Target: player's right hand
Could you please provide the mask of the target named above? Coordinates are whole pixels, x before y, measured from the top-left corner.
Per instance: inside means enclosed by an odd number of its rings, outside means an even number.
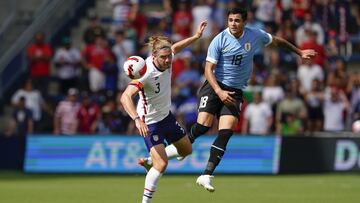
[[[207,21],[205,20],[203,21],[199,24],[196,34],[196,37],[199,38],[202,36],[204,30],[207,25]]]
[[[305,50],[301,50],[301,58],[306,59],[310,59],[316,56],[317,54],[317,52],[315,50],[311,49],[307,49]]]
[[[148,134],[148,126],[140,119],[136,119],[135,122],[135,124],[139,132],[142,137],[146,137]]]
[[[219,97],[224,104],[228,106],[231,105],[235,105],[236,103],[236,101],[233,96],[235,93],[236,92],[231,92],[223,90],[221,90],[218,94]]]

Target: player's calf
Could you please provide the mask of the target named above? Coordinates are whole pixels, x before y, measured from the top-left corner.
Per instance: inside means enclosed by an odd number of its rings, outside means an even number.
[[[220,162],[226,150],[226,148],[227,144],[233,133],[233,131],[229,129],[220,129],[217,137],[211,147],[210,151],[210,155],[204,174],[211,175],[212,175],[215,169]]]
[[[178,149],[178,157],[185,157],[191,154],[192,152],[192,148],[191,144],[188,144],[188,146],[185,146],[180,149]]]

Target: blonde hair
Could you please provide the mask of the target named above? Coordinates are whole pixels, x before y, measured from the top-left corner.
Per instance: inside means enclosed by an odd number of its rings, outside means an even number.
[[[149,40],[148,45],[152,53],[156,52],[157,50],[167,48],[171,49],[172,43],[168,37],[162,36],[153,36],[149,38]]]

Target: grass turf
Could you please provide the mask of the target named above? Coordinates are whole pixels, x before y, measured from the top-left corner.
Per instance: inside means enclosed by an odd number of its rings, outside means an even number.
[[[196,175],[166,175],[165,173],[161,180],[152,202],[157,203],[240,203],[258,203],[256,202],[267,203],[271,202],[278,203],[351,203],[360,202],[360,178],[359,174],[329,174],[261,176],[251,176],[247,175],[235,176],[217,175],[214,180],[214,185],[216,189],[215,193],[210,193],[195,184]],[[141,203],[143,184],[145,175],[90,175],[34,174],[24,174],[20,172],[8,171],[0,171],[0,203],[7,203],[125,203]]]

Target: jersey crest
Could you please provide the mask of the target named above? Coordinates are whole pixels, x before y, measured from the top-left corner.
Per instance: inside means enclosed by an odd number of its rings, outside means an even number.
[[[251,44],[249,43],[245,43],[244,45],[244,49],[248,52],[251,50]]]

